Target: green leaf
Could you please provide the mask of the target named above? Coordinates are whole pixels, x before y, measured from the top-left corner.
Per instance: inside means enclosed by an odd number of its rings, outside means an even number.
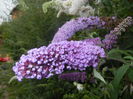
[[[93,70],[94,76],[95,77],[99,79],[106,84],[108,84],[106,82],[99,72],[96,71],[96,69]]]
[[[124,65],[118,69],[114,78],[113,83],[112,81],[113,85],[113,86],[118,87],[121,80],[129,68],[129,65]]]
[[[125,55],[131,55],[129,54],[125,51],[117,49],[115,49],[111,50],[108,54],[108,59],[110,59],[118,61],[125,63],[125,61],[122,57],[123,53]]]
[[[126,73],[129,68],[129,65],[124,65],[118,69],[115,74],[114,80],[112,82],[112,87],[110,92],[111,98],[109,99],[118,99],[119,90],[119,86],[120,82],[121,81],[123,77]]]
[[[131,56],[127,56],[123,58],[127,59],[132,60],[133,60],[133,57]]]
[[[133,68],[129,70],[128,74],[128,78],[133,82]]]

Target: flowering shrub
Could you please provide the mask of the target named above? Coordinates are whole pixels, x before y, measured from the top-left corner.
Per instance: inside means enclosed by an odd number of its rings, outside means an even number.
[[[13,65],[13,70],[17,76],[18,80],[20,81],[24,78],[38,78],[36,79],[48,78],[53,75],[56,74],[61,74],[65,69],[68,70],[75,69],[73,70],[78,70],[82,71],[87,69],[86,68],[90,66],[97,67],[100,58],[104,58],[105,56],[105,54],[104,49],[99,46],[97,46],[93,44],[88,44],[87,42],[79,41],[64,41],[57,43],[53,43],[51,44],[47,47],[43,46],[43,47],[33,49],[29,51],[28,51],[27,55],[22,55],[19,62],[16,63],[14,67]]]
[[[28,51],[27,55],[22,55],[19,62],[17,62],[13,69],[16,74],[19,81],[20,81],[24,78],[38,78],[36,79],[48,78],[55,74],[60,74],[66,69],[70,70],[72,69],[81,71],[86,69],[86,67],[91,66],[95,67],[97,66],[99,62],[99,58],[104,58],[105,56],[105,54],[104,49],[97,45],[103,44],[105,49],[111,49],[113,45],[114,44],[115,44],[118,37],[116,36],[120,35],[120,32],[125,30],[125,28],[132,24],[132,18],[130,17],[128,17],[123,21],[113,30],[108,34],[106,35],[104,40],[102,41],[101,42],[100,38],[89,39],[82,41],[64,41],[61,40],[66,40],[72,36],[77,30],[87,28],[88,25],[92,29],[91,24],[92,26],[96,25],[98,27],[102,27],[100,26],[106,24],[105,23],[100,21],[100,19],[96,17],[91,17],[89,18],[81,18],[77,21],[76,19],[76,23],[80,22],[79,27],[77,24],[73,24],[74,29],[70,29],[68,28],[71,28],[71,25],[68,25],[69,23],[65,24],[63,28],[58,31],[53,40],[53,42],[58,42],[60,43],[54,43],[51,44],[47,47],[43,46],[43,47],[33,49],[29,51]],[[67,30],[66,29],[71,30],[69,31],[65,31]],[[72,22],[74,21],[70,21],[70,24]],[[84,22],[89,24],[84,24]],[[64,33],[62,38],[62,33]],[[62,41],[62,42],[61,42],[58,41]],[[91,18],[91,22],[90,20]]]

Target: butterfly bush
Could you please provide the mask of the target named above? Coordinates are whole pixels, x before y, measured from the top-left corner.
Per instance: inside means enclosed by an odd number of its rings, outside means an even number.
[[[13,66],[13,70],[15,73],[19,81],[20,81],[24,78],[31,79],[35,78],[37,79],[48,78],[56,74],[60,74],[65,70],[79,70],[81,71],[86,70],[87,67],[91,66],[95,68],[96,66],[97,68],[100,58],[105,58],[105,53],[104,49],[99,46],[97,46],[93,44],[88,44],[87,42],[79,41],[64,41],[57,43],[53,43],[51,44],[47,47],[44,46],[39,48],[35,48],[28,51],[26,55],[23,55],[21,56],[19,61]]]
[[[121,32],[125,32],[126,29],[125,28],[133,24],[133,20],[132,17],[128,17],[122,21],[118,26],[113,29],[115,30],[110,31],[110,33],[105,35],[105,39],[103,40],[102,41],[103,44],[105,49],[111,49],[117,42],[118,36],[121,35]]]
[[[57,17],[59,17],[61,13],[65,13],[69,15],[74,15],[84,17],[82,16],[86,17],[94,15],[94,13],[95,9],[91,6],[90,6],[88,2],[88,4],[86,3],[90,0],[77,0],[79,1],[75,0],[52,0],[48,2],[45,2],[43,5],[43,9],[44,13],[46,13],[48,8],[53,8],[58,11]],[[99,3],[98,0],[97,2]]]
[[[54,38],[53,43],[52,43],[48,46],[43,46],[39,48],[35,48],[28,51],[26,55],[23,55],[21,56],[19,61],[13,66],[13,70],[15,73],[19,81],[20,81],[24,78],[31,79],[35,78],[37,79],[48,78],[56,74],[61,74],[65,71],[63,70],[77,70],[81,71],[86,70],[87,67],[91,67],[90,66],[94,68],[98,66],[98,64],[101,58],[105,58],[105,53],[104,49],[110,49],[115,44],[118,37],[121,33],[121,32],[126,30],[124,29],[133,23],[131,22],[133,22],[131,17],[128,17],[123,21],[113,30],[110,33],[106,35],[104,40],[101,41],[101,39],[99,37],[91,39],[87,39],[82,41],[64,41],[62,40],[66,40],[72,36],[75,32],[81,29],[88,28],[93,28],[95,24],[98,27],[100,27],[105,24],[104,22],[100,21],[101,20],[97,17],[93,17],[89,18],[82,18],[70,21],[72,23],[76,21],[77,22],[72,25],[68,23],[67,22],[68,26],[65,26],[64,24],[64,31],[63,29],[59,29],[59,31]],[[66,76],[60,76],[61,78],[65,77],[66,79]],[[84,24],[86,23],[89,23],[88,25]],[[104,46],[101,47],[102,43]],[[74,79],[78,79],[80,78],[76,78]],[[101,23],[98,25],[96,24]],[[60,34],[63,33],[65,34]],[[75,75],[77,74],[72,74]],[[89,22],[90,19],[90,23]]]
[[[100,17],[94,17],[92,16],[87,18],[83,17],[75,19],[72,20],[67,22],[60,28],[59,29],[57,33],[55,35],[52,41],[53,42],[58,42],[62,41],[67,40],[73,36],[74,34],[80,30],[86,29],[99,28],[103,28],[105,24],[106,23],[99,18]]]
[[[61,79],[69,81],[73,81],[80,82],[85,82],[87,80],[87,76],[86,72],[73,72],[69,73],[66,73],[60,74],[58,78]]]
[[[98,45],[103,47],[104,48],[109,50],[110,49],[117,43],[118,36],[121,35],[121,32],[125,32],[125,28],[133,24],[133,22],[132,17],[128,17],[122,21],[114,30],[110,31],[110,33],[105,35],[105,39],[103,40],[102,41],[99,37],[95,38],[88,39],[82,40],[88,42],[90,44]],[[77,82],[83,78],[79,76],[80,74],[81,73],[78,74],[77,72],[73,72],[73,73],[62,74],[58,77],[61,79],[63,79],[69,81],[77,81]]]

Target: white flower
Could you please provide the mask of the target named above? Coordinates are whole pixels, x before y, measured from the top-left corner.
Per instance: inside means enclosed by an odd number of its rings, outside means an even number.
[[[62,3],[63,7],[69,9],[72,5],[72,0],[67,0]]]
[[[85,5],[87,1],[88,0],[78,0],[78,3],[77,0],[73,0],[72,3],[71,7],[69,9],[69,14],[75,15],[81,7]]]
[[[81,84],[77,84],[77,89],[80,91],[84,90],[83,89],[83,85]]]
[[[84,17],[86,17],[94,15],[94,11],[95,11],[90,5],[86,5],[89,0],[53,0],[48,3],[49,2],[47,2],[43,4],[43,7],[45,14],[47,10],[47,8],[51,7],[57,10],[58,11],[57,16],[58,17],[63,13],[69,14],[70,15],[74,15]]]
[[[82,91],[84,89],[83,84],[81,84],[76,82],[72,83],[76,86],[79,91]]]
[[[90,6],[82,6],[79,11],[79,16],[86,17],[95,15],[94,14],[95,9],[94,9]]]
[[[101,3],[101,0],[95,0],[95,4],[97,4]]]

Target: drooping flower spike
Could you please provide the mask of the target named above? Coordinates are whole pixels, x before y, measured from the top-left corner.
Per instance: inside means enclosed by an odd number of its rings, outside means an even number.
[[[87,69],[86,68],[90,66],[94,67],[94,68],[98,66],[98,61],[99,63],[100,58],[105,58],[105,54],[104,49],[99,46],[97,46],[93,44],[88,44],[87,42],[79,41],[64,41],[57,43],[53,43],[51,44],[47,47],[43,46],[43,47],[33,49],[29,51],[28,51],[27,55],[22,55],[19,61],[13,66],[13,70],[17,76],[18,80],[20,81],[24,78],[28,78],[32,79],[35,78],[37,79],[48,78],[53,75],[57,74],[61,74],[64,70],[78,70],[82,71]]]
[[[72,37],[75,33],[81,30],[87,29],[98,28],[103,28],[105,24],[104,20],[103,22],[99,17],[92,17],[92,16],[87,18],[83,17],[75,19],[73,19],[67,22],[60,28],[59,29],[57,33],[55,35],[52,41],[52,43],[54,42],[58,42],[67,40]]]
[[[108,50],[112,48],[117,42],[118,36],[121,35],[121,32],[125,32],[127,27],[132,25],[133,24],[133,20],[132,17],[128,17],[124,19],[118,26],[113,29],[115,30],[111,30],[110,33],[105,35],[105,39],[103,40],[102,41],[103,44],[105,49],[109,49]]]

